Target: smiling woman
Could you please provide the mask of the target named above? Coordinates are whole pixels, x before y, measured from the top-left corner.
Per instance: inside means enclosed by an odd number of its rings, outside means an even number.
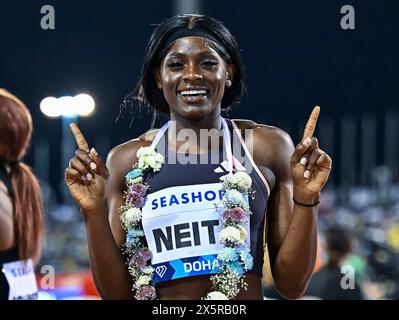
[[[231,87],[234,74],[234,66],[225,62],[214,49],[208,46],[206,38],[194,36],[189,36],[175,40],[167,55],[165,57],[156,74],[157,88],[163,91],[165,100],[170,108],[174,108],[173,113],[183,117],[196,117],[200,118],[204,115],[214,110],[217,105],[221,103],[225,89]],[[184,79],[183,83],[180,79]]]
[[[227,84],[219,98],[221,109],[225,109],[241,99],[244,89],[244,71],[237,42],[225,26],[215,19],[199,15],[183,15],[166,20],[155,29],[150,39],[145,52],[143,66],[140,78],[134,93],[138,95],[139,100],[152,107],[159,112],[169,113],[170,105],[162,84],[162,75],[169,76],[169,81],[177,78],[188,64],[190,68],[186,74],[190,78],[210,76],[215,77]],[[174,88],[173,94],[177,100],[178,91],[189,90],[205,90],[209,99],[210,88],[198,85],[198,83],[186,83]],[[196,39],[192,39],[198,47],[193,47],[188,37],[193,37],[193,32]],[[207,73],[198,72],[199,68]],[[224,73],[225,77],[221,78]]]
[[[244,91],[243,68],[237,43],[223,23],[204,15],[182,15],[168,19],[156,27],[147,46],[143,67],[134,97],[154,110],[166,114],[170,119],[161,129],[148,132],[111,150],[105,165],[95,150],[91,149],[77,126],[71,126],[78,148],[65,173],[66,184],[80,208],[86,225],[93,274],[98,290],[103,298],[136,299],[263,299],[261,284],[264,248],[267,243],[274,281],[278,290],[289,298],[297,298],[305,292],[315,264],[317,243],[317,207],[321,191],[329,176],[332,161],[326,153],[319,149],[317,140],[313,135],[320,108],[314,108],[306,127],[301,142],[295,147],[287,134],[280,129],[248,120],[233,120],[222,117],[221,112],[240,99]],[[183,151],[191,156],[198,149],[213,154],[223,154],[222,162],[180,163],[169,157],[169,151]],[[218,136],[216,146],[199,135],[203,128]],[[180,132],[194,132],[197,139],[179,140]],[[241,134],[249,131],[253,138],[251,147]],[[109,210],[109,222],[105,219]]]

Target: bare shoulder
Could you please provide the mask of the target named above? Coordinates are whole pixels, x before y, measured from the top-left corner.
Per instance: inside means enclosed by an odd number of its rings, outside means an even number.
[[[251,120],[241,119],[232,119],[240,130],[245,134],[245,130],[251,129],[255,130],[253,132],[255,143],[263,141],[260,145],[276,148],[285,147],[292,145],[292,140],[288,133],[281,129],[277,127],[255,122]]]
[[[241,119],[233,119],[239,129],[240,129],[243,136],[247,136],[244,130],[253,130],[253,153],[255,162],[268,168],[275,172],[280,163],[289,161],[290,158],[294,150],[294,145],[291,138],[287,132],[277,127],[255,122],[251,120]]]
[[[149,146],[150,145],[159,129],[153,129],[155,130],[148,131],[137,138],[133,139],[114,147],[109,153],[106,161],[108,169],[109,169],[111,174],[113,172],[117,173],[118,172],[125,173],[130,170],[133,164],[137,162],[137,158],[136,156],[137,150],[141,147]]]

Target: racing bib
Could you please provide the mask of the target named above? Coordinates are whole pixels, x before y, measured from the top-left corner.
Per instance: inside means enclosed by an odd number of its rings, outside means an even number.
[[[10,288],[9,293],[8,300],[37,300],[38,290],[34,270],[33,263],[31,259],[26,260],[22,260],[3,264],[2,271],[6,278]]]
[[[170,187],[147,195],[146,201],[142,209],[142,223],[149,248],[152,253],[152,265],[155,270],[153,280],[156,283],[184,277],[216,273],[217,271],[216,258],[219,251],[223,246],[219,239],[221,228],[219,224],[219,216],[225,211],[221,204],[222,196],[221,183],[206,184]],[[245,242],[250,243],[249,220],[246,226],[248,235]]]

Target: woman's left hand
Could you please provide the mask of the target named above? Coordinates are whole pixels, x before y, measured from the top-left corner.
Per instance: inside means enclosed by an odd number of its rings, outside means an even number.
[[[320,112],[320,107],[316,106],[313,110],[307,123],[302,140],[296,147],[294,152],[291,157],[291,170],[293,181],[294,196],[295,200],[305,203],[313,203],[319,200],[320,192],[326,183],[332,168],[332,160],[324,151],[319,148],[318,141],[313,135],[318,117]]]

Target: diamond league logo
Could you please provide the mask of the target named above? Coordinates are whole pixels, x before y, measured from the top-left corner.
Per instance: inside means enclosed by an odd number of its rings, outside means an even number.
[[[167,270],[168,269],[164,266],[158,266],[157,268],[156,266],[155,272],[162,278],[166,272]]]

